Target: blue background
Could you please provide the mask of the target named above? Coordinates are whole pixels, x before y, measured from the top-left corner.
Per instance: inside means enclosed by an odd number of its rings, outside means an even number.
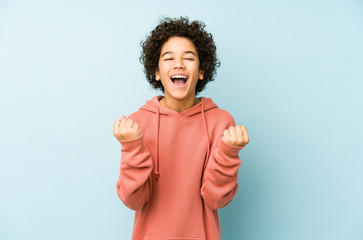
[[[148,99],[161,93],[151,89],[145,79],[142,66],[139,62],[140,42],[157,25],[159,18],[186,15],[190,18],[204,21],[215,39],[218,56],[221,62],[216,81],[209,84],[201,96],[212,97],[217,104],[231,113],[238,124],[247,126],[251,138],[250,145],[241,151],[242,166],[239,172],[239,191],[232,203],[220,211],[223,239],[272,240],[328,239],[363,240],[363,166],[362,129],[363,31],[363,2],[358,0],[276,1],[38,1],[5,1],[0,1],[0,239],[130,239],[133,223],[133,211],[126,208],[118,198],[115,189],[120,164],[120,145],[112,135],[112,126],[115,119],[134,112]]]

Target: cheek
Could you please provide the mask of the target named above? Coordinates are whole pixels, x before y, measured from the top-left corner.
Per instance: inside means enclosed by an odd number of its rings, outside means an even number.
[[[159,64],[159,72],[162,74],[167,74],[168,72],[169,67],[168,64],[164,63],[163,64]]]
[[[199,72],[199,63],[195,62],[194,62],[190,64],[189,67],[191,69],[196,72]]]

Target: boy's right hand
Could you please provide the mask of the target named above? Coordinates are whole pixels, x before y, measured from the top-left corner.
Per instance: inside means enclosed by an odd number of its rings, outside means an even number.
[[[131,119],[127,119],[123,114],[121,118],[122,119],[116,119],[114,123],[113,130],[113,134],[119,141],[124,140],[130,140],[138,137],[141,136],[141,133],[138,127],[138,124]]]

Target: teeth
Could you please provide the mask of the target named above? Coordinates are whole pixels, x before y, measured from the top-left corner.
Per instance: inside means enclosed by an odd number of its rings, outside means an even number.
[[[171,78],[179,78],[186,79],[187,77],[183,75],[176,75]]]

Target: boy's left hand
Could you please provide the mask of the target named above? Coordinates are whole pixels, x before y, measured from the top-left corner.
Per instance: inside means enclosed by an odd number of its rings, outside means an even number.
[[[227,129],[223,132],[223,136],[222,139],[225,143],[236,146],[243,147],[249,143],[249,137],[248,132],[245,126],[241,126],[239,125],[235,127],[233,126],[232,126],[228,129]]]

